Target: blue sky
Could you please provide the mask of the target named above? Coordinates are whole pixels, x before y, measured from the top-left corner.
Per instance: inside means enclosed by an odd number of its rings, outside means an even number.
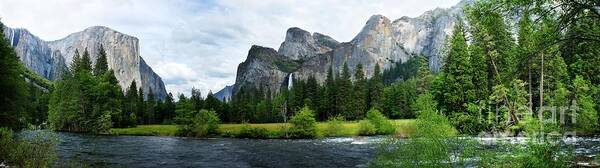
[[[139,38],[142,58],[163,78],[168,92],[189,94],[190,88],[195,87],[206,93],[211,89],[214,93],[227,85],[233,85],[238,64],[245,60],[249,47],[254,44],[270,47],[277,49],[285,37],[285,31],[290,27],[299,27],[310,32],[317,32],[328,35],[341,42],[350,41],[360,30],[370,16],[374,14],[381,14],[393,20],[405,16],[415,17],[426,11],[439,7],[445,8],[456,4],[460,0],[316,0],[312,1],[306,0],[84,0],[1,0],[0,5],[0,17],[7,26],[25,28],[45,40],[56,40],[91,26],[100,25],[110,27],[116,30]]]

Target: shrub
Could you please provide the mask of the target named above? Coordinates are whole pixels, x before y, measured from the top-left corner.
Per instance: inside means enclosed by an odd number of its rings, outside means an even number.
[[[416,103],[414,107],[418,110],[418,115],[416,123],[416,130],[412,137],[404,142],[399,142],[393,139],[388,143],[383,143],[376,159],[372,163],[374,167],[448,167],[447,163],[453,162],[453,149],[468,151],[472,151],[472,145],[465,145],[469,141],[452,141],[456,131],[445,116],[440,114],[436,109],[436,105],[433,100],[433,96],[428,93],[420,95],[416,102],[428,102],[426,103]],[[466,158],[466,155],[473,152],[461,152],[454,156],[459,159]]]
[[[9,165],[13,165],[16,167],[49,167],[54,164],[57,158],[56,148],[58,144],[58,138],[54,133],[47,131],[42,131],[24,132],[27,134],[20,138],[13,137],[12,131],[6,128],[0,128],[0,162]]]
[[[327,123],[326,134],[329,136],[340,136],[343,134],[340,132],[343,128],[342,127],[342,124],[344,120],[342,116],[338,116],[331,118]]]
[[[367,120],[362,120],[360,121],[359,122],[359,135],[375,135],[377,134],[377,130],[375,126],[370,122]]]
[[[376,134],[381,134],[383,135],[392,134],[395,132],[395,128],[393,124],[378,110],[374,108],[373,108],[367,112],[367,120],[374,126],[376,130]]]
[[[193,115],[191,118],[179,117],[177,119],[179,124],[178,129],[178,135],[183,136],[200,137],[204,137],[208,135],[217,133],[220,120],[216,113],[214,111],[204,110],[204,109],[192,114]]]
[[[269,138],[269,131],[265,128],[256,128],[252,127],[248,124],[244,124],[240,130],[237,136],[239,138],[247,138],[264,139]]]
[[[293,138],[311,138],[316,137],[317,133],[316,119],[315,119],[313,111],[306,106],[305,106],[294,116],[292,117],[290,121],[292,125],[292,126],[289,131],[290,137]]]
[[[463,113],[454,113],[449,116],[449,120],[450,120],[452,125],[462,134],[475,135],[483,131],[484,126],[475,116]]]

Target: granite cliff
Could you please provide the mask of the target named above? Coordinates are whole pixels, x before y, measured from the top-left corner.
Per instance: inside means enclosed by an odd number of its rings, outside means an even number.
[[[285,40],[281,45],[278,51],[265,47],[253,46],[248,53],[247,59],[238,66],[236,81],[233,88],[233,95],[243,87],[267,88],[276,93],[281,87],[288,86],[290,81],[307,78],[314,75],[319,82],[324,82],[327,70],[331,66],[336,74],[342,69],[343,64],[347,63],[352,72],[358,63],[364,66],[366,76],[371,77],[376,64],[383,68],[389,68],[397,62],[405,62],[417,55],[422,55],[429,58],[429,67],[433,72],[438,72],[442,65],[442,53],[445,43],[446,37],[450,35],[457,20],[455,16],[463,16],[462,8],[473,1],[465,0],[450,8],[438,8],[427,12],[415,18],[407,17],[402,17],[393,21],[382,15],[374,15],[370,17],[360,32],[350,41],[341,43],[328,36],[318,33],[313,33],[294,27],[287,30]]]
[[[119,82],[120,86],[124,89],[128,88],[132,81],[136,81],[138,87],[142,88],[145,93],[153,92],[159,98],[163,100],[167,95],[163,81],[146,63],[140,55],[139,42],[137,38],[121,33],[106,27],[98,26],[94,26],[86,29],[82,31],[71,34],[64,38],[53,41],[45,41],[32,34],[25,29],[4,28],[5,37],[10,41],[24,65],[29,69],[50,80],[54,80],[58,79],[71,63],[75,50],[82,52],[87,48],[94,63],[95,63],[97,51],[100,46],[104,47],[107,53],[108,67],[115,71],[115,75]]]

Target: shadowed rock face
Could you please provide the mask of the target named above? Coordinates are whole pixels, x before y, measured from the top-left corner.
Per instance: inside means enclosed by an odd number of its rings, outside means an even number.
[[[233,91],[234,95],[241,86],[250,86],[268,88],[274,93],[278,91],[280,86],[285,85],[285,80],[290,73],[294,73],[294,79],[305,79],[313,75],[321,84],[325,80],[328,68],[332,67],[335,73],[340,72],[345,62],[353,73],[357,64],[363,64],[366,77],[371,77],[377,64],[382,68],[388,68],[396,62],[405,62],[417,55],[422,55],[429,58],[429,68],[437,73],[442,65],[442,53],[447,35],[451,35],[457,16],[463,16],[462,8],[474,1],[464,0],[454,7],[429,11],[416,18],[403,17],[392,22],[383,15],[373,15],[354,39],[349,42],[340,43],[328,36],[317,33],[312,34],[295,26],[287,30],[285,39],[277,52],[269,48],[259,47],[263,52],[253,51],[259,49],[254,46],[250,50],[247,60],[238,67],[236,82]],[[290,60],[295,61],[296,65],[285,68],[275,65],[273,60]],[[255,59],[260,55],[271,59]]]
[[[292,59],[279,54],[275,49],[253,45],[248,53],[247,59],[238,66],[236,81],[234,88],[234,93],[238,91],[243,87],[248,87],[261,88],[273,90],[279,90],[279,89],[283,82],[285,77],[290,73],[295,71],[298,67],[299,63]]]
[[[308,32],[299,28],[294,27],[287,30],[285,41],[281,45],[278,51],[278,53],[291,59],[296,60],[304,60],[309,59],[317,55],[330,51],[337,46],[338,42],[328,36],[317,33],[315,33],[312,35]]]
[[[119,82],[120,86],[124,89],[128,88],[133,80],[148,94],[151,90],[159,99],[164,99],[167,94],[161,78],[148,66],[140,55],[139,48],[139,41],[137,38],[118,32],[106,27],[98,26],[88,28],[83,31],[71,34],[63,39],[52,41],[46,41],[42,40],[23,29],[12,29],[6,27],[4,32],[7,38],[12,41],[12,44],[21,60],[27,67],[42,76],[50,80],[55,80],[59,78],[61,73],[65,71],[72,61],[76,49],[81,53],[87,49],[95,65],[97,52],[100,46],[104,47],[107,53],[108,67],[115,71],[115,75]]]
[[[15,50],[21,61],[27,68],[35,72],[41,76],[51,80],[57,79],[60,75],[60,72],[66,69],[66,65],[64,59],[59,59],[62,58],[59,53],[54,51],[48,46],[46,42],[33,35],[28,31],[24,29],[12,29],[4,26],[4,32],[5,36],[9,41],[11,45]]]

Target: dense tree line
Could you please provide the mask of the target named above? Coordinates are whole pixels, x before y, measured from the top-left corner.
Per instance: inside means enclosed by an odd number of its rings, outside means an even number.
[[[325,121],[332,117],[340,116],[346,119],[351,120],[363,119],[370,108],[380,108],[382,106],[382,95],[384,87],[382,71],[378,64],[373,69],[374,73],[372,77],[367,79],[363,65],[359,64],[356,67],[354,72],[350,72],[347,64],[344,64],[340,72],[335,72],[332,67],[329,67],[325,80],[321,85],[313,75],[304,80],[294,80],[292,89],[281,88],[279,93],[270,93],[267,89],[259,88],[242,87],[234,97],[230,103],[232,108],[228,116],[225,121],[234,122],[284,122],[299,110],[306,105],[309,109],[314,109],[315,115],[319,121]]]
[[[166,120],[171,120],[174,116],[175,109],[172,95],[168,96],[165,101],[158,101],[152,93],[144,94],[143,90],[137,87],[134,80],[124,95],[122,89],[119,85],[113,71],[108,68],[106,52],[101,45],[98,51],[96,63],[93,67],[89,53],[86,48],[82,55],[76,49],[71,67],[69,72],[64,73],[62,79],[55,82],[55,87],[50,98],[48,120],[52,129],[59,130],[81,132],[101,133],[107,131],[113,127],[132,127],[138,124],[151,124],[160,123]]]
[[[544,119],[549,119],[553,108],[560,114],[563,110],[566,114],[565,123],[559,123],[560,117],[552,122],[558,130],[572,129],[590,132],[596,131],[598,123],[597,111],[598,93],[597,89],[600,83],[597,73],[600,69],[598,65],[600,49],[599,25],[600,17],[597,10],[587,8],[598,4],[583,2],[560,1],[556,4],[551,1],[523,1],[481,1],[466,9],[466,25],[460,18],[449,41],[443,70],[434,81],[433,91],[435,99],[439,104],[439,110],[449,116],[454,125],[464,133],[475,133],[479,131],[500,130],[516,130],[523,129],[523,118],[538,118],[538,111],[542,110]],[[510,22],[516,12],[522,16],[514,25]],[[518,30],[514,36],[511,30]],[[560,7],[565,10],[553,10]]]

